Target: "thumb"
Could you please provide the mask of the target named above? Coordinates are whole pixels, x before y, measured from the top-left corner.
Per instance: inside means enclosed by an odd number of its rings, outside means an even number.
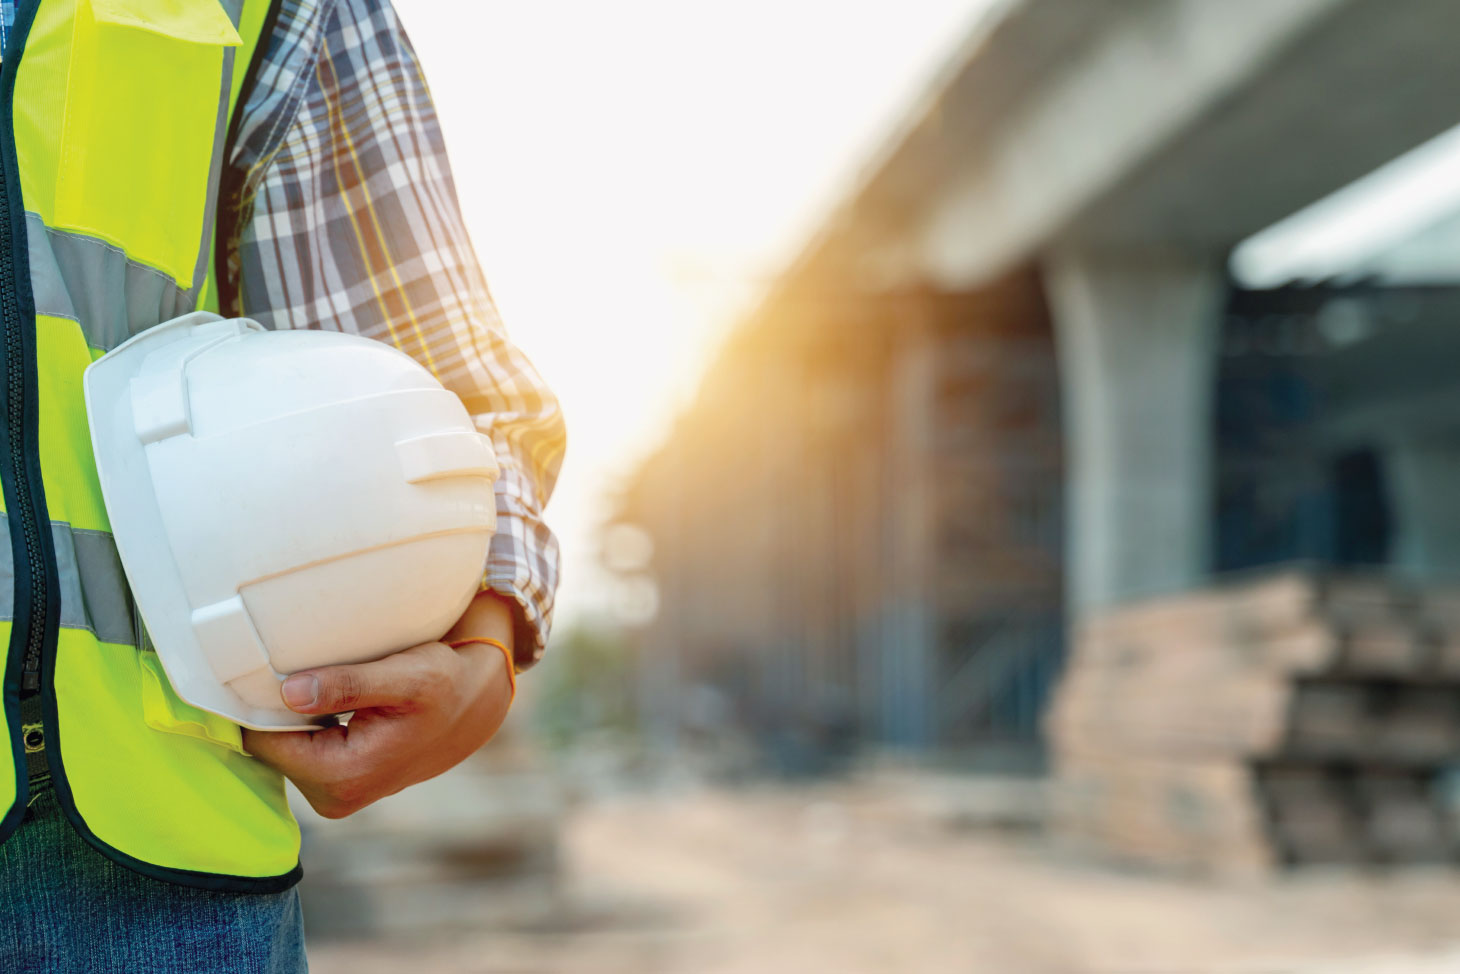
[[[412,702],[422,681],[413,655],[407,651],[374,662],[326,667],[293,674],[281,685],[281,698],[291,710],[304,714],[333,714],[360,709],[403,707]]]

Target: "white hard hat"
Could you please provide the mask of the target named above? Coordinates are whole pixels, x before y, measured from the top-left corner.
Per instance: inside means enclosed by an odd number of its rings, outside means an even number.
[[[342,333],[307,330],[270,331],[253,321],[196,312],[156,326],[117,347],[85,370],[85,396],[100,484],[120,557],[142,619],[176,693],[189,703],[258,730],[298,730],[320,722],[285,709],[278,686],[287,674],[316,666],[372,660],[443,635],[465,610],[478,587],[495,523],[494,481],[498,472],[490,439],[476,430],[462,402],[409,356],[383,343]]]

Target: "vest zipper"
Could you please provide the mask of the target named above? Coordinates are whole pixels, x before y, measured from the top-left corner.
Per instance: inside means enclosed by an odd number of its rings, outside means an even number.
[[[12,557],[14,565],[14,608],[9,658],[11,667],[20,662],[20,702],[28,740],[39,730],[43,744],[43,696],[46,646],[54,639],[52,620],[59,618],[59,606],[54,605],[56,569],[39,468],[37,416],[37,370],[33,298],[31,294],[23,203],[20,194],[14,138],[12,107],[16,72],[31,18],[17,11],[17,25],[0,65],[0,136],[4,141],[0,157],[0,213],[5,219],[7,236],[0,248],[0,328],[3,332],[4,456],[0,461],[0,475],[12,537]],[[32,16],[38,0],[23,5]],[[32,753],[28,762],[34,772],[36,755]]]

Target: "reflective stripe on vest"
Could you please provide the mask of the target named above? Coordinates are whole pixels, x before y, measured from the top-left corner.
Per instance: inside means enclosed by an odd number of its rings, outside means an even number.
[[[85,630],[94,634],[99,641],[135,647],[138,636],[131,600],[114,540],[108,532],[75,530],[68,524],[53,522],[50,526],[58,564],[61,609],[59,623],[61,627]],[[14,572],[9,524],[0,519],[0,622],[11,622],[14,611]]]
[[[131,601],[114,540],[108,532],[75,530],[68,524],[54,522],[50,526],[57,560],[61,607],[59,621],[61,627],[89,631],[101,642],[135,646],[138,639]],[[0,622],[13,619],[13,568],[8,524],[0,520],[0,597]]]
[[[196,303],[194,289],[185,289],[156,269],[129,260],[123,251],[98,239],[47,227],[37,214],[26,213],[27,237],[37,315],[69,319],[78,323],[90,347],[106,352],[150,325],[193,311]]]
[[[0,830],[6,836],[20,823],[28,790],[19,743],[19,700],[27,657],[38,648],[41,663],[28,674],[45,725],[45,752],[58,799],[75,829],[103,855],[151,877],[203,888],[247,892],[283,889],[297,881],[298,834],[279,775],[242,752],[239,727],[189,706],[174,695],[136,622],[97,483],[82,395],[81,373],[93,359],[141,330],[195,308],[211,290],[212,227],[229,119],[271,9],[268,0],[40,0],[24,7],[0,72],[4,241],[0,241],[0,298],[0,467],[6,516],[0,523],[0,637],[9,647],[5,665],[6,709],[13,748],[0,751],[0,808],[9,809]]]

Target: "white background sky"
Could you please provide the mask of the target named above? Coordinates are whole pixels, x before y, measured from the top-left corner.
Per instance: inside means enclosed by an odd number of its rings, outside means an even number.
[[[396,0],[437,101],[468,226],[508,328],[562,398],[569,426],[568,458],[549,515],[568,556],[559,610],[569,617],[597,608],[604,592],[594,573],[593,529],[615,480],[654,444],[687,396],[724,332],[768,278],[783,267],[971,29],[990,0],[615,0],[474,0]]]

